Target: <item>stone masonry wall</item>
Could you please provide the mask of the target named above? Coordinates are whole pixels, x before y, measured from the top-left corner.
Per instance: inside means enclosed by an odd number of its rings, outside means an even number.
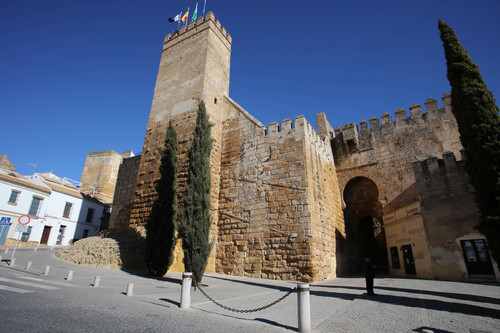
[[[336,235],[345,235],[344,216],[342,210],[342,199],[340,194],[336,168],[329,138],[321,139],[309,123],[305,122],[306,142],[305,146],[307,183],[311,228],[311,245],[312,251],[310,262],[313,272],[313,280],[318,281],[334,278],[341,267],[336,267],[339,263],[336,259]],[[318,122],[319,129],[322,122]],[[296,117],[296,126],[299,127]]]
[[[122,155],[112,150],[105,151],[88,152],[81,180],[82,186],[81,190],[85,192],[88,186],[93,187],[87,190],[92,191],[94,188],[105,195],[104,199],[102,201],[105,203],[111,203],[114,194],[118,173],[122,159]]]
[[[124,159],[120,165],[119,172],[117,177],[116,186],[113,199],[112,211],[109,224],[109,228],[127,227],[129,225],[130,217],[130,213],[134,198],[134,193],[141,156],[140,155]]]
[[[336,129],[333,141],[335,161],[337,166],[340,188],[342,193],[348,181],[357,176],[362,176],[370,179],[377,185],[379,192],[379,201],[391,211],[400,207],[392,207],[390,203],[394,201],[414,184],[415,180],[412,163],[426,159],[430,157],[441,156],[448,151],[453,152],[456,156],[460,156],[461,145],[456,121],[451,111],[451,98],[449,94],[445,94],[442,99],[444,107],[439,110],[436,99],[428,99],[425,104],[427,111],[423,115],[421,105],[415,104],[410,107],[410,117],[406,117],[405,109],[398,109],[395,113],[396,120],[392,121],[390,114],[386,113],[382,115],[382,125],[377,118],[370,119],[370,128],[365,120],[360,123],[362,129],[358,130],[357,125],[353,123],[342,126],[342,130]]]
[[[230,116],[224,124],[219,205],[219,219],[216,270],[222,273],[276,279],[312,281],[335,276],[335,223],[341,221],[341,210],[335,215],[331,211],[341,206],[334,178],[335,170],[330,146],[321,140],[303,116],[295,118],[295,129],[290,119],[270,124],[268,130],[259,122],[231,100],[226,98]],[[307,176],[314,172],[316,180]],[[337,199],[337,203],[325,203]],[[325,184],[332,181],[332,186]]]
[[[466,280],[467,272],[464,262],[460,240],[465,239],[484,239],[484,236],[474,229],[479,220],[479,213],[473,199],[473,189],[470,183],[462,161],[457,161],[453,153],[445,153],[442,159],[435,157],[419,162],[414,163],[415,176],[418,188],[423,220],[431,259],[432,272],[436,279],[453,280]],[[453,240],[449,243],[447,239]]]

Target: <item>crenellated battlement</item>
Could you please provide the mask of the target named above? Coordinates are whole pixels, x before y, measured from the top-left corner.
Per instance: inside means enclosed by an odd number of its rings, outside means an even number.
[[[451,93],[447,93],[442,96],[443,108],[439,109],[437,100],[433,98],[429,98],[424,104],[427,112],[423,113],[421,104],[414,104],[409,107],[410,117],[408,117],[405,109],[399,108],[394,112],[395,120],[393,121],[392,116],[386,112],[381,115],[380,120],[376,117],[370,118],[368,123],[365,119],[360,121],[360,130],[355,123],[350,123],[342,126],[342,128],[337,127],[335,130],[336,135],[341,133],[350,140],[357,136],[352,131],[366,131],[370,129],[375,129],[386,126],[398,126],[400,123],[415,120],[430,118],[441,113],[451,113]]]
[[[422,139],[432,137],[439,141],[448,142],[450,138],[455,137],[458,133],[456,133],[456,121],[451,111],[451,94],[447,93],[442,96],[443,108],[439,108],[436,99],[430,98],[425,102],[425,106],[426,112],[424,113],[420,104],[414,104],[409,107],[409,116],[404,108],[398,108],[394,113],[394,118],[387,112],[382,114],[380,118],[372,117],[369,121],[363,120],[358,125],[354,122],[335,128],[334,149],[335,156],[340,158],[372,149],[381,148],[383,146],[395,150],[415,149],[415,143]],[[456,151],[455,146],[451,149]]]
[[[176,30],[169,34],[165,36],[164,43],[164,50],[169,43],[176,42],[179,38],[184,36],[188,37],[187,33],[194,31],[206,25],[208,27],[210,24],[216,28],[227,41],[231,44],[232,42],[232,38],[225,28],[221,24],[219,20],[215,18],[215,16],[212,12],[208,12],[205,17],[201,16],[195,21],[190,22],[187,27],[185,26],[181,27],[180,30]]]
[[[441,178],[444,176],[454,175],[461,170],[463,166],[463,162],[462,158],[458,160],[453,152],[448,151],[443,154],[442,159],[435,157],[431,157],[426,159],[422,161],[417,161],[413,162],[414,169],[417,180],[423,180],[428,182],[432,182],[434,178]]]
[[[294,118],[294,121],[288,118],[281,121],[280,123],[276,122],[270,123],[267,128],[265,127],[259,128],[257,132],[257,136],[261,136],[265,138],[269,138],[269,143],[274,142],[276,138],[280,138],[293,137],[297,140],[305,138],[308,143],[314,145],[317,151],[323,154],[331,155],[331,144],[329,139],[322,139],[313,127],[302,114]]]
[[[413,167],[416,183],[419,189],[419,195],[421,200],[434,198],[440,200],[447,197],[470,195],[472,188],[469,182],[467,173],[465,170],[463,160],[458,160],[453,152],[445,152],[441,158],[434,157],[428,158],[422,161],[417,161],[413,163]],[[463,154],[462,150],[459,154]]]

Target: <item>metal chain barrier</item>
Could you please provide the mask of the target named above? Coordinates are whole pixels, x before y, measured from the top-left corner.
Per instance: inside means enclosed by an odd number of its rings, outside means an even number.
[[[208,295],[201,287],[202,286],[198,286],[199,289],[203,294],[206,297],[212,302],[220,307],[233,312],[244,313],[248,313],[257,312],[268,308],[280,302],[290,295],[292,292],[296,291],[296,287],[289,290],[287,293],[276,300],[268,304],[258,308],[252,309],[248,309],[244,310],[232,308],[224,305],[218,302]]]

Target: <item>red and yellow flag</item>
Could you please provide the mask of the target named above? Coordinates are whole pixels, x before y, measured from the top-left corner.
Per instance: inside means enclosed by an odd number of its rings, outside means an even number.
[[[188,19],[189,11],[189,7],[188,9],[184,15],[182,17],[180,21],[183,23],[187,21]]]

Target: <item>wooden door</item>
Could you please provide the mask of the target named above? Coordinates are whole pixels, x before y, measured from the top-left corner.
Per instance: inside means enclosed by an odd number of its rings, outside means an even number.
[[[50,237],[51,227],[49,226],[44,226],[44,227],[40,243],[42,244],[46,244],[48,243],[49,235]]]

